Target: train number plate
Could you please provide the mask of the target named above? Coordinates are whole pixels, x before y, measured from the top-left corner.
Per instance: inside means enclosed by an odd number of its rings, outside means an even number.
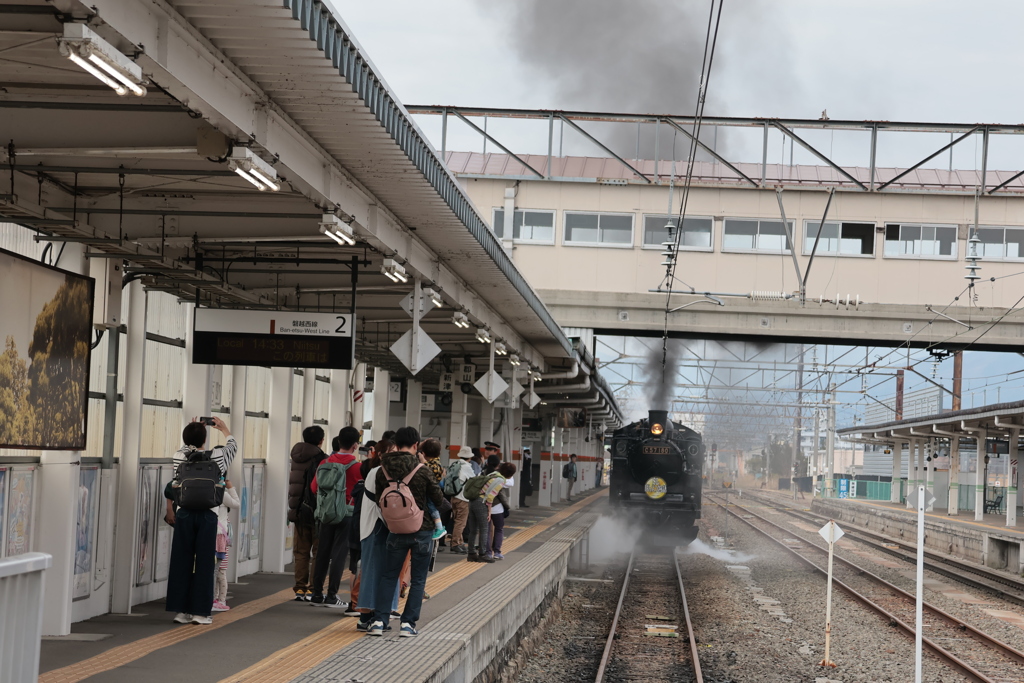
[[[670,455],[670,448],[667,446],[654,446],[644,445],[642,450],[643,454],[648,455]]]

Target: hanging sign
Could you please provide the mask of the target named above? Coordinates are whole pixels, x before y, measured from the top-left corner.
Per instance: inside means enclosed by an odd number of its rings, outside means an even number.
[[[352,333],[355,318],[348,314],[203,308],[196,308],[194,312],[194,337],[191,362],[198,364],[207,364],[336,369],[352,369],[354,359],[354,347]]]
[[[461,384],[466,383],[474,383],[476,380],[476,367],[474,364],[466,363],[462,363],[459,367],[457,375],[457,383]]]
[[[441,392],[452,392],[454,389],[454,373],[448,372],[441,373],[438,385],[438,390]]]

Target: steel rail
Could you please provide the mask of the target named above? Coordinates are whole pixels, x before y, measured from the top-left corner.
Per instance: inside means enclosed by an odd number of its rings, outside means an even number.
[[[929,613],[964,631],[983,644],[1018,663],[1024,664],[1024,654],[925,601],[922,606]],[[932,640],[923,636],[922,641],[925,646],[941,659],[971,680],[980,683],[998,683],[997,679],[990,678]],[[833,582],[851,597],[865,606],[883,616],[911,637],[916,635],[914,627],[904,622],[890,612],[837,578],[833,577]],[[731,514],[754,530],[768,538],[810,567],[823,574],[828,573],[810,559],[759,527],[735,511],[726,509],[726,514]],[[835,555],[834,559],[867,578],[912,602],[917,598],[852,562]],[[774,528],[785,533],[790,533],[784,527],[755,513],[749,509],[736,504],[736,508]],[[804,544],[820,553],[827,553],[825,549],[803,540]],[[718,501],[714,500],[715,504],[722,506]]]
[[[603,683],[607,666],[609,662],[621,612],[628,589],[633,568],[637,554],[636,548],[634,548],[630,556],[625,575],[621,592],[613,618],[595,679],[595,683]]]
[[[694,679],[695,683],[703,683],[703,677],[699,659],[697,644],[693,627],[689,612],[683,580],[682,571],[678,556],[674,555],[673,562],[676,570],[679,586],[682,610],[685,622],[692,666],[694,671]]]
[[[981,590],[996,594],[999,598],[1024,607],[1024,582],[994,572],[985,567],[946,557],[932,551],[925,550],[925,568],[936,573]],[[844,529],[847,536],[898,559],[916,563],[916,547],[906,542],[847,523]],[[779,511],[801,520],[815,523],[829,518],[810,511],[804,512],[784,507],[774,507]],[[1019,593],[1009,592],[980,579],[986,579],[1007,588],[1016,589]],[[773,505],[778,502],[754,493],[754,498]],[[982,578],[977,579],[966,576],[962,572],[968,572]],[[899,546],[901,549],[886,547],[886,543]]]

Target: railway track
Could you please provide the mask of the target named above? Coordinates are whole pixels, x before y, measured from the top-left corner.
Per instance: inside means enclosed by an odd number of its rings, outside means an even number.
[[[966,562],[925,550],[925,569],[993,595],[1001,599],[1019,606],[1024,606],[1024,582],[1017,578],[974,564]],[[916,545],[875,532],[844,524],[843,528],[846,536],[896,558],[916,566]],[[753,498],[797,519],[814,524],[824,524],[829,518],[809,511],[798,510],[788,507],[769,497],[754,494]]]
[[[925,601],[924,646],[946,664],[971,680],[981,683],[1012,683],[1024,680],[1024,653]],[[901,589],[853,562],[837,555],[835,559],[834,584],[858,602],[879,614],[910,637],[914,637],[914,595]],[[791,538],[792,530],[765,518],[731,500],[726,511],[757,532],[765,536],[807,565],[824,574],[827,570],[815,558],[827,557],[827,549],[801,538]],[[716,497],[714,503],[722,507]]]
[[[622,588],[595,681],[599,683],[611,683],[629,681],[689,681],[703,683],[702,675],[678,557],[673,554],[646,554],[634,549],[630,557]]]

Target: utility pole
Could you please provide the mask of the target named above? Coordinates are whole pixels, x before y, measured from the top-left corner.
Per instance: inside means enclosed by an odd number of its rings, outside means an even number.
[[[829,482],[829,486],[834,487],[834,459],[835,437],[836,415],[836,383],[830,383],[830,397],[828,412],[826,432],[827,479]]]
[[[814,413],[814,429],[813,454],[814,470],[811,477],[816,477],[820,472],[820,422],[821,413],[819,408],[815,408]],[[812,498],[814,497],[817,490],[814,486],[814,478],[812,478]]]
[[[954,358],[953,385],[952,400],[952,411],[962,410],[962,381],[963,359],[963,351],[955,351]]]
[[[804,358],[806,347],[801,343],[797,377],[798,385],[798,398],[797,402],[798,406],[794,423],[794,437],[792,447],[792,476],[791,480],[792,496],[793,500],[797,500],[797,485],[796,478],[801,436],[802,420],[802,411],[804,376]]]

